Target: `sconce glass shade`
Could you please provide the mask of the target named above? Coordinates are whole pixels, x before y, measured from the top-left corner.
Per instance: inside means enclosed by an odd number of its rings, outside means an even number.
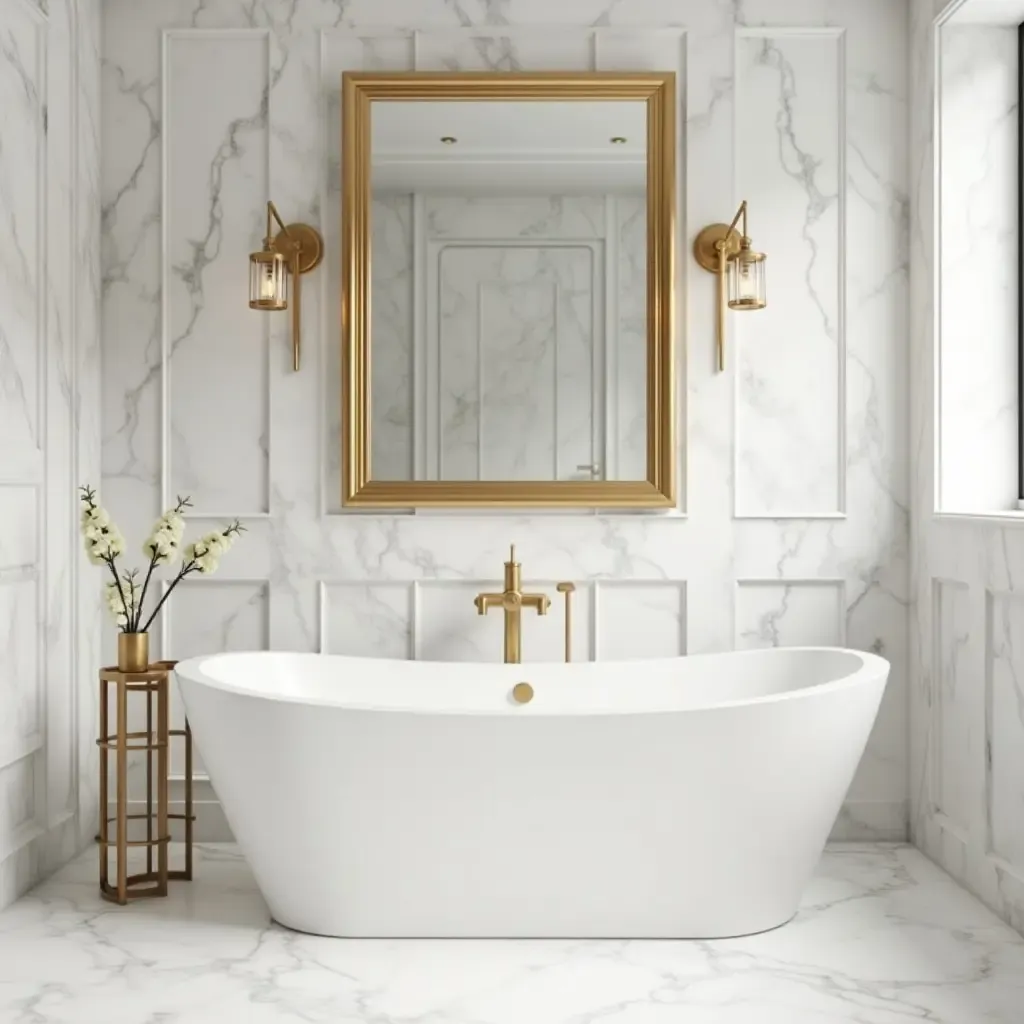
[[[250,254],[250,293],[249,302],[250,308],[267,311],[278,311],[286,309],[288,305],[288,265],[286,259],[275,251],[262,250]]]
[[[739,250],[727,263],[727,284],[728,306],[732,309],[738,311],[763,309],[766,304],[765,254],[753,251],[750,247],[750,240],[745,238],[742,242]]]

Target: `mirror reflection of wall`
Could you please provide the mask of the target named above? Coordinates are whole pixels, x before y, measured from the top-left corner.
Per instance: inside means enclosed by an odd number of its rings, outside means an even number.
[[[375,478],[389,480],[643,480],[647,472],[646,111],[643,102],[422,101],[372,104],[371,245],[372,460]]]

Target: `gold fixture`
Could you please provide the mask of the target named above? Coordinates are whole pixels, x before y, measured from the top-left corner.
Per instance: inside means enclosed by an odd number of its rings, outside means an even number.
[[[519,704],[524,704],[529,702],[533,699],[534,693],[533,687],[527,682],[520,682],[513,687],[512,696],[515,702]]]
[[[342,78],[342,264],[341,339],[343,350],[342,500],[346,506],[372,508],[459,507],[670,508],[676,504],[675,400],[674,351],[676,144],[675,74],[667,72],[344,72]],[[371,177],[371,107],[381,101],[440,101],[577,101],[644,102],[646,106],[646,189],[647,455],[645,480],[444,481],[375,479],[371,459],[370,215]]]
[[[550,604],[550,599],[543,593],[530,594],[521,592],[521,564],[515,561],[515,549],[513,544],[510,549],[510,559],[505,564],[504,591],[500,593],[479,593],[474,600],[479,615],[486,615],[493,606],[504,609],[504,662],[517,664],[521,662],[521,613],[523,608],[536,609],[539,615],[546,615]]]
[[[725,352],[725,307],[738,311],[763,309],[766,305],[765,268],[766,254],[752,250],[750,238],[747,233],[747,203],[744,199],[730,225],[713,224],[704,228],[695,239],[693,249],[695,259],[702,268],[718,276],[717,297],[717,362],[719,371],[724,370]],[[742,231],[737,234],[736,225],[742,218]]]
[[[576,588],[572,582],[561,582],[556,585],[556,590],[564,595],[564,655],[566,664],[571,661],[571,626],[572,622],[571,611],[571,596]]]
[[[316,228],[302,223],[284,224],[273,202],[268,202],[266,232],[263,249],[250,254],[250,308],[263,311],[282,311],[289,307],[289,278],[293,280],[291,301],[292,311],[292,340],[293,370],[299,370],[301,327],[301,276],[318,266],[323,256],[323,238]],[[275,219],[282,230],[273,236],[273,223]]]
[[[140,898],[167,896],[169,880],[191,880],[193,872],[193,830],[192,739],[189,724],[179,730],[169,728],[169,675],[177,662],[165,661],[148,664],[148,633],[119,635],[119,666],[100,669],[99,746],[99,790],[101,809],[98,837],[100,894],[105,900],[123,905]],[[173,736],[185,740],[184,814],[169,814],[169,744]],[[145,810],[128,813],[128,760],[141,754],[145,769]],[[169,868],[170,820],[184,820],[184,868],[176,871]],[[145,728],[129,731],[128,701],[132,693],[145,696]],[[145,870],[128,874],[129,849],[145,849]],[[114,778],[115,814],[109,815],[109,760],[114,754]],[[114,684],[114,729],[110,731],[110,683]],[[110,881],[110,853],[114,853],[114,883]],[[129,828],[145,838],[129,839]],[[154,754],[157,762],[155,779],[153,769]]]
[[[439,138],[443,144],[450,145],[456,144],[458,140],[453,136],[443,136]]]

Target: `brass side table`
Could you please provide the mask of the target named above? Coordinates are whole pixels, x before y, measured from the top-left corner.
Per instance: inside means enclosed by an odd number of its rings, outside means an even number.
[[[123,905],[136,899],[167,896],[169,880],[191,880],[193,872],[193,833],[192,736],[188,723],[180,730],[169,729],[169,696],[170,674],[176,661],[154,662],[145,671],[125,672],[113,667],[100,669],[100,750],[99,779],[101,814],[98,839],[100,856],[100,887],[102,898]],[[183,814],[169,813],[169,754],[171,737],[180,737],[184,743],[185,769],[185,805]],[[130,752],[143,752],[145,760],[146,812],[128,813],[128,765]],[[184,867],[178,871],[169,868],[170,821],[184,821]],[[129,695],[138,693],[145,696],[146,730],[128,731]],[[145,848],[145,870],[128,874],[129,850]],[[109,755],[114,754],[116,813],[109,816]],[[109,713],[110,683],[115,689],[114,730],[110,730]],[[145,823],[136,830],[146,838],[129,838],[130,822]],[[114,884],[110,883],[110,850],[115,853]],[[155,778],[153,769],[154,753],[156,757]]]

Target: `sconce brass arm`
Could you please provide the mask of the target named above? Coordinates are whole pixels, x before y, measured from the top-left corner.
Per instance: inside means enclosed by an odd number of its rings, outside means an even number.
[[[274,238],[272,230],[274,220],[276,220],[283,234],[291,240],[291,236],[273,201],[268,201],[267,206],[267,224],[265,240],[265,244],[272,247],[274,243]]]

